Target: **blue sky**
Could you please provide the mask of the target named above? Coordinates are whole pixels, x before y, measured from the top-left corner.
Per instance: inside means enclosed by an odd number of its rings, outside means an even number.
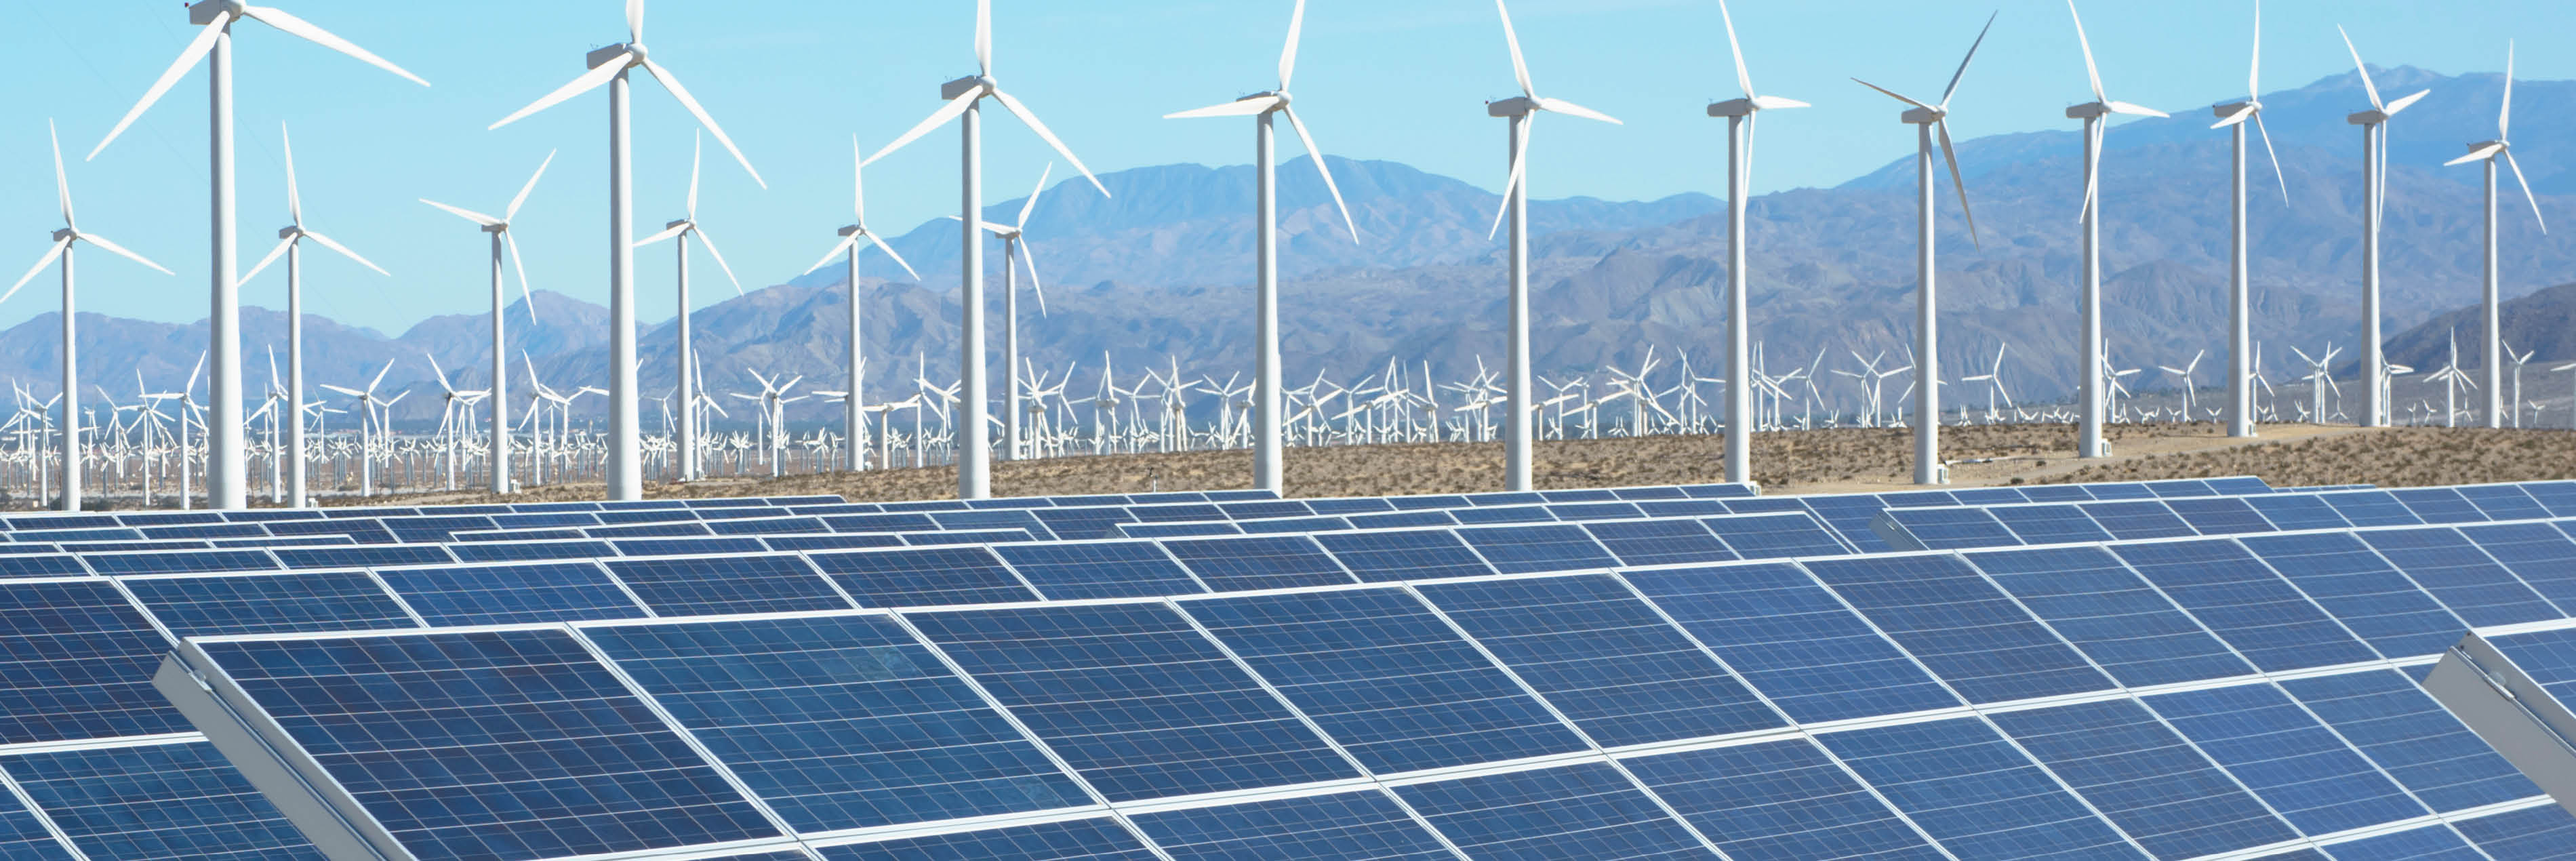
[[[308,253],[307,311],[394,333],[428,315],[487,309],[482,239],[469,224],[415,202],[420,196],[496,213],[551,148],[562,152],[517,222],[535,286],[605,303],[605,95],[594,93],[497,132],[483,127],[579,74],[583,52],[625,36],[615,0],[283,0],[277,4],[428,78],[428,90],[252,22],[235,27],[243,266],[263,255],[286,220],[278,128],[292,125],[308,225],[368,254],[394,277]],[[782,282],[825,251],[846,219],[850,136],[873,150],[937,107],[936,85],[973,70],[969,0],[651,2],[644,40],[725,126],[770,183],[760,190],[710,142],[699,215],[748,286]],[[80,269],[83,309],[170,322],[206,314],[205,75],[196,70],[96,161],[79,161],[195,33],[178,2],[18,3],[0,60],[14,106],[0,130],[0,275],[12,279],[37,257],[58,222],[43,136],[47,117],[61,123],[82,225],[179,271],[170,278],[91,252]],[[2090,97],[2063,2],[1933,3],[1868,0],[1742,0],[1733,6],[1757,87],[1816,104],[1764,124],[1755,192],[1842,182],[1909,151],[1897,104],[1846,80],[1855,75],[1927,100],[1935,96],[1988,11],[2003,13],[1953,106],[1957,136],[2071,128],[2061,108]],[[1248,120],[1163,121],[1159,115],[1272,87],[1289,0],[996,0],[996,75],[1098,171],[1177,162],[1228,164],[1249,160]],[[1722,190],[1721,127],[1701,106],[1736,93],[1715,0],[1522,0],[1513,9],[1539,90],[1621,117],[1624,127],[1551,117],[1532,170],[1534,196],[1633,199]],[[1310,0],[1297,105],[1331,155],[1400,161],[1494,189],[1503,169],[1502,126],[1480,104],[1514,92],[1498,21],[1487,0]],[[2447,74],[2500,70],[2507,37],[2576,31],[2576,5],[2529,0],[2483,4],[2279,0],[2265,5],[2265,89],[2291,88],[2350,67],[2333,25],[2343,23],[2374,65],[2414,64]],[[2252,5],[2234,0],[2088,3],[2086,21],[2112,97],[2181,112],[2242,95]],[[953,130],[870,168],[871,225],[897,234],[956,208]],[[692,124],[652,82],[637,84],[638,233],[680,216]],[[1020,196],[1052,156],[997,111],[986,133],[989,200]],[[2542,37],[2523,43],[2516,73],[2524,79],[2576,78],[2576,56]],[[642,255],[640,316],[654,321],[672,314],[668,253]],[[58,308],[50,273],[0,307],[0,326]],[[284,279],[271,273],[244,288],[244,303],[282,308]],[[732,295],[698,268],[700,305]]]

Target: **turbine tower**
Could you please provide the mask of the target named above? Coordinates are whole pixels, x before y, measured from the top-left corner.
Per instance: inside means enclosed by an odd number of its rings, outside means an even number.
[[[1753,418],[1749,337],[1746,223],[1753,136],[1758,124],[1758,112],[1765,109],[1809,107],[1807,103],[1782,97],[1757,95],[1751,83],[1727,5],[1721,0],[1719,4],[1743,97],[1709,104],[1707,116],[1728,118],[1728,201],[1727,370],[1724,411],[1726,427],[1723,458],[1727,482],[1751,482],[1750,449]]]
[[[629,80],[632,69],[642,67],[735,158],[764,190],[765,182],[737,147],[669,70],[651,59],[642,41],[643,0],[627,0],[625,11],[630,41],[590,51],[586,58],[589,70],[565,85],[488,127],[494,130],[604,85],[609,86],[609,191],[611,386],[610,431],[607,448],[607,497],[613,500],[641,500],[642,482],[634,300],[634,250]]]
[[[1254,395],[1254,487],[1284,493],[1284,446],[1283,397],[1277,300],[1277,212],[1275,190],[1274,116],[1284,115],[1319,172],[1355,243],[1359,240],[1354,222],[1321,153],[1306,127],[1292,110],[1289,90],[1299,46],[1305,0],[1296,0],[1286,42],[1279,61],[1279,85],[1271,91],[1249,95],[1228,103],[1165,115],[1169,118],[1256,116],[1255,166],[1256,188],[1256,377]]]
[[[2392,101],[2382,102],[2369,73],[2342,27],[2337,27],[2354,61],[2372,109],[2348,114],[2347,123],[2362,127],[2364,148],[2364,218],[2362,292],[2362,372],[2364,383],[2364,409],[2359,421],[2365,427],[2383,427],[2389,423],[2390,409],[2379,306],[2380,258],[2379,238],[2384,204],[2386,121],[2430,92],[2426,89]]]
[[[304,405],[301,306],[301,243],[308,239],[385,276],[390,273],[336,241],[305,228],[301,213],[290,137],[281,126],[281,142],[284,149],[290,225],[279,230],[280,243],[239,279],[245,285],[284,255],[287,265],[288,294],[287,323],[288,352],[287,391],[289,416],[301,417]],[[307,445],[301,420],[287,423],[286,457],[291,458],[286,480],[292,485],[290,505],[299,509],[309,505],[305,457]]]
[[[1937,105],[1930,105],[1859,79],[1854,81],[1911,106],[1901,114],[1901,121],[1918,126],[1918,301],[1913,430],[1915,441],[1914,483],[1926,485],[1946,483],[1946,468],[1939,459],[1938,356],[1934,189],[1937,172],[1932,158],[1936,136],[1941,157],[1945,160],[1974,244],[1978,236],[1946,123],[1947,107],[1976,52],[1999,12],[1991,15],[1954,74]]]
[[[2513,48],[2509,40],[2503,95],[2498,121],[2498,133],[2493,140],[2469,144],[2470,153],[2445,163],[2448,167],[2475,161],[2483,163],[2483,209],[2485,220],[2483,252],[2484,274],[2484,329],[2483,346],[2486,406],[2483,426],[2490,428],[2503,428],[2505,403],[2502,397],[2502,373],[2508,354],[2501,337],[2499,309],[2498,222],[2496,198],[2496,162],[2500,157],[2511,170],[2534,211],[2535,221],[2545,235],[2546,229],[2536,198],[2511,152],[2508,138],[2513,80]]]
[[[1488,116],[1507,119],[1510,160],[1508,176],[1494,228],[1489,228],[1489,238],[1507,219],[1511,225],[1509,244],[1509,342],[1506,376],[1507,409],[1506,428],[1506,490],[1520,492],[1534,489],[1531,461],[1534,418],[1528,312],[1527,156],[1533,121],[1539,112],[1557,113],[1615,124],[1621,121],[1577,104],[1536,94],[1504,0],[1496,2],[1521,95],[1486,103]]]
[[[744,293],[742,286],[711,240],[696,220],[702,141],[693,141],[692,168],[684,218],[669,222],[663,231],[636,242],[637,249],[677,237],[680,241],[675,243],[677,312],[676,331],[678,364],[677,391],[684,404],[693,402],[696,382],[688,358],[691,354],[691,303],[688,290],[688,236],[694,236],[736,288],[738,296]],[[679,452],[679,480],[692,480],[698,477],[693,422],[682,421],[676,430],[674,440]]]
[[[1003,460],[1016,460],[1030,457],[1034,454],[1024,450],[1025,441],[1022,428],[1024,379],[1020,373],[1016,280],[1019,267],[1025,267],[1042,315],[1046,313],[1042,285],[1033,258],[1033,249],[1026,240],[1025,229],[1052,170],[1051,162],[1045,169],[1030,195],[1026,197],[1014,223],[1007,225],[986,221],[980,227],[1003,241],[1005,250],[1003,312],[1005,323],[1003,359],[1008,383],[1005,395]]]
[[[2105,360],[2101,353],[2104,342],[2101,315],[2101,272],[2099,252],[2099,179],[2100,155],[2110,114],[2167,118],[2166,112],[2107,98],[2074,0],[2068,0],[2094,101],[2065,109],[2066,117],[2082,120],[2084,136],[2084,195],[2078,218],[2082,240],[2082,281],[2080,301],[2082,360],[2086,367],[2099,367]],[[2081,402],[2078,447],[2080,457],[2092,458],[2108,456],[2103,431],[2107,407],[2100,374],[2084,374],[2080,376]]]
[[[2248,97],[2245,101],[2214,106],[2213,113],[2220,118],[2211,128],[2231,128],[2231,257],[2229,368],[2227,419],[2229,437],[2254,437],[2253,379],[2259,372],[2259,352],[2252,343],[2250,331],[2250,283],[2247,208],[2248,197],[2246,124],[2249,119],[2262,139],[2280,185],[2284,204],[2288,205],[2286,179],[2261,117],[2263,107],[2259,100],[2260,34],[2260,0],[2255,5],[2254,37],[2248,82]]]
[[[1111,194],[1086,167],[1025,105],[1000,87],[992,74],[990,0],[978,0],[974,48],[980,72],[942,84],[941,94],[946,104],[862,163],[873,163],[954,119],[961,123],[961,350],[959,408],[955,443],[961,499],[989,498],[990,447],[985,388],[983,262],[981,204],[981,100],[991,97],[1066,159],[1107,198]]]
[[[65,226],[51,233],[52,244],[34,265],[5,292],[0,292],[1,304],[57,259],[61,264],[61,361],[62,387],[58,397],[61,412],[60,427],[62,450],[59,506],[62,511],[80,511],[82,492],[81,412],[79,403],[75,325],[73,243],[83,241],[166,274],[172,272],[99,235],[78,230],[66,173],[61,159],[59,144],[49,120],[49,139],[52,143],[59,202]]]
[[[212,217],[210,265],[211,287],[209,329],[212,370],[206,419],[208,451],[207,487],[210,509],[241,509],[247,506],[243,400],[241,391],[232,81],[232,23],[252,19],[427,86],[427,82],[360,47],[280,9],[246,5],[236,0],[202,0],[187,9],[191,23],[205,28],[88,155],[92,160],[204,57],[209,68],[210,160]]]
[[[804,271],[809,274],[846,253],[847,279],[849,285],[848,320],[849,338],[845,355],[847,382],[844,398],[847,446],[845,468],[854,472],[864,468],[864,412],[861,399],[864,358],[861,341],[862,306],[860,300],[858,255],[862,248],[862,240],[884,252],[918,282],[921,277],[893,248],[865,226],[863,177],[865,162],[854,134],[853,139],[853,222],[839,229],[840,241],[816,263]],[[694,410],[683,412],[684,417],[694,416]],[[881,419],[880,434],[885,430]]]
[[[506,393],[507,366],[504,345],[504,288],[502,264],[505,250],[522,288],[523,298],[533,325],[533,299],[512,231],[512,221],[555,156],[552,151],[498,218],[422,198],[421,202],[476,223],[490,238],[492,362],[490,440],[487,459],[490,470],[490,492],[498,494],[511,492],[509,404]]]

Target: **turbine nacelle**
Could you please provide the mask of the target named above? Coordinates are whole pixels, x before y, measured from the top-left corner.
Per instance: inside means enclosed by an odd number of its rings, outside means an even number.
[[[1707,108],[1707,115],[1711,117],[1736,117],[1751,116],[1759,110],[1810,107],[1808,103],[1783,97],[1756,95],[1710,103]]]
[[[1541,110],[1534,99],[1523,95],[1486,102],[1489,117],[1502,118],[1523,117]]]
[[[1908,124],[1931,124],[1941,122],[1946,116],[1946,111],[1936,108],[1914,107],[1908,109],[1901,114],[1901,122]]]
[[[290,239],[304,235],[303,229],[297,225],[290,225],[279,229],[276,235],[281,239]]]
[[[857,236],[865,232],[865,229],[863,225],[854,224],[841,227],[837,230],[837,235],[846,238]]]
[[[628,43],[607,46],[588,52],[585,56],[585,68],[595,69],[624,59],[623,67],[629,68],[643,64],[648,54],[647,49],[640,43]]]
[[[976,75],[959,78],[945,83],[941,87],[941,99],[946,100],[953,100],[969,93],[980,93],[984,95],[990,95],[998,92],[998,85],[990,76]]]
[[[80,237],[78,233],[75,229],[68,227],[60,228],[52,232],[51,238],[59,243]]]
[[[195,25],[202,26],[239,16],[243,5],[235,0],[203,0],[188,7],[190,22]]]

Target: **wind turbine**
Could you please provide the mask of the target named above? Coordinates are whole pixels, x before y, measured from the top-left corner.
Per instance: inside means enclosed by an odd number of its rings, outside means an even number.
[[[978,0],[975,45],[979,74],[949,81],[940,88],[945,105],[862,163],[873,163],[952,120],[961,121],[961,305],[960,420],[955,430],[960,497],[971,499],[990,497],[989,462],[983,320],[983,251],[981,241],[981,100],[993,98],[1088,178],[1105,199],[1111,194],[1071,151],[1023,104],[999,86],[992,74],[990,0]]]
[[[1534,419],[1529,337],[1527,195],[1526,171],[1530,132],[1536,115],[1542,111],[1619,124],[1618,119],[1561,99],[1539,96],[1535,91],[1504,0],[1495,0],[1521,95],[1486,103],[1488,116],[1507,119],[1510,157],[1509,172],[1494,230],[1507,220],[1511,223],[1509,243],[1509,309],[1510,327],[1506,387],[1508,405],[1506,423],[1506,486],[1511,492],[1532,490],[1531,454]]]
[[[863,177],[866,160],[861,154],[856,136],[852,137],[853,155],[853,222],[839,229],[840,242],[805,272],[810,273],[829,263],[834,257],[846,254],[848,288],[849,337],[846,354],[847,387],[844,403],[849,444],[845,464],[847,470],[856,471],[865,467],[864,448],[858,441],[864,439],[865,421],[861,403],[865,358],[861,342],[862,303],[860,297],[858,256],[862,248],[862,240],[884,252],[918,282],[922,278],[892,247],[865,226]],[[881,436],[886,427],[882,416],[879,425]]]
[[[2094,101],[2066,108],[2065,115],[2083,123],[2084,175],[2085,190],[2078,217],[2082,239],[2081,342],[2086,354],[2082,359],[2088,367],[2096,366],[2103,358],[2099,353],[2102,347],[2099,185],[2100,157],[2109,118],[2113,114],[2136,116],[2167,117],[2167,113],[2135,104],[2107,99],[2088,40],[2073,0],[2068,0]],[[2107,405],[2098,375],[2083,374],[2078,444],[2079,457],[2096,458],[2109,455],[2103,433]]]
[[[2389,418],[2388,392],[2383,381],[2387,379],[2379,309],[2380,253],[2379,240],[2386,179],[2386,121],[2430,92],[2425,89],[2392,101],[2382,102],[2365,66],[2344,30],[2338,26],[2373,108],[2347,115],[2347,123],[2362,127],[2364,142],[2364,217],[2362,297],[2363,337],[2361,370],[2364,378],[2364,414],[2359,423],[2366,427],[2387,426]]]
[[[300,414],[304,402],[301,342],[301,244],[306,238],[384,275],[390,275],[385,270],[329,237],[306,229],[302,220],[290,138],[282,124],[281,137],[285,158],[290,225],[279,230],[280,243],[238,280],[247,284],[282,256],[286,259],[288,284],[287,337],[288,342],[287,391],[291,414]],[[306,443],[301,421],[289,423],[287,445],[293,459],[287,479],[293,485],[291,506],[301,508],[309,506],[304,457]]]
[[[2182,384],[2182,408],[2183,420],[2187,422],[2193,420],[2196,415],[2193,408],[2195,403],[2196,389],[2194,378],[2198,362],[2205,357],[2205,349],[2196,353],[2192,360],[2181,368],[2159,365],[2158,369],[2180,380]]]
[[[362,496],[374,496],[372,453],[368,450],[372,424],[374,435],[382,436],[387,429],[378,411],[391,403],[377,397],[376,389],[395,362],[390,359],[363,391],[324,383],[323,388],[360,400],[362,416],[359,445]]]
[[[1808,107],[1807,103],[1782,97],[1757,95],[1752,87],[1727,5],[1720,0],[1720,8],[1743,97],[1709,104],[1707,115],[1728,118],[1728,309],[1724,455],[1726,481],[1750,481],[1750,442],[1753,388],[1750,376],[1746,226],[1753,134],[1758,124],[1758,112],[1767,109]]]
[[[2250,329],[2250,285],[2247,204],[2248,197],[2246,124],[2249,119],[2262,138],[2282,192],[2284,204],[2289,203],[2285,177],[2261,117],[2263,107],[2259,100],[2260,36],[2260,0],[2255,5],[2254,35],[2246,101],[2213,106],[2212,112],[2220,118],[2211,128],[2231,128],[2231,253],[2229,369],[2227,423],[2229,437],[2255,436],[2253,392],[2249,379],[2259,375],[2259,356],[2254,355]]]
[[[1973,242],[1978,238],[1946,122],[1949,101],[1998,13],[1991,16],[1959,65],[1937,105],[1929,105],[1854,77],[1854,81],[1911,106],[1901,116],[1901,121],[1918,126],[1918,301],[1915,387],[1920,393],[1914,401],[1915,483],[1928,485],[1946,483],[1946,471],[1939,458],[1938,423],[1938,346],[1936,310],[1934,189],[1936,170],[1932,161],[1936,131],[1940,153],[1946,161]]]
[[[1274,116],[1284,115],[1299,138],[1341,214],[1355,243],[1359,241],[1355,223],[1309,130],[1293,112],[1289,90],[1301,34],[1305,0],[1296,0],[1286,42],[1279,61],[1279,85],[1272,91],[1253,94],[1228,103],[1165,115],[1169,118],[1256,116],[1256,370],[1254,390],[1255,487],[1284,493],[1284,459],[1283,398],[1277,306],[1277,212],[1275,190]]]
[[[189,21],[204,28],[88,155],[92,160],[203,58],[207,58],[209,85],[211,188],[212,204],[210,350],[211,354],[208,488],[210,509],[240,509],[247,506],[240,356],[232,80],[232,24],[241,19],[253,20],[391,72],[426,87],[428,82],[358,46],[277,8],[246,5],[236,0],[202,0],[188,8]]]
[[[1042,315],[1046,312],[1042,285],[1035,267],[1031,248],[1025,239],[1025,228],[1051,173],[1051,163],[1042,173],[1036,187],[1026,199],[1015,223],[1009,226],[982,221],[981,228],[1004,241],[1004,364],[1010,380],[1006,395],[1003,454],[1004,460],[1014,460],[1029,456],[1023,449],[1021,405],[1025,380],[1014,370],[1019,367],[1019,349],[1015,263],[1026,268]]]
[[[695,212],[698,198],[702,140],[693,140],[692,165],[685,218],[668,222],[664,231],[636,242],[637,249],[668,239],[680,238],[675,245],[678,312],[676,326],[678,365],[678,394],[686,404],[694,393],[695,382],[689,360],[691,345],[691,302],[688,291],[688,236],[695,236],[742,296],[744,292],[742,286],[711,240],[698,223]],[[677,430],[676,439],[681,448],[680,480],[694,480],[697,476],[697,463],[690,445],[694,440],[694,430],[684,422]]]
[[[2498,121],[2498,133],[2493,140],[2469,144],[2470,153],[2445,163],[2446,167],[2477,161],[2483,164],[2483,209],[2485,220],[2483,253],[2484,273],[2484,345],[2486,388],[2485,427],[2503,427],[2502,370],[2509,353],[2502,344],[2499,310],[2498,221],[2496,207],[2496,162],[2500,157],[2512,171],[2532,207],[2536,221],[2544,235],[2547,229],[2535,196],[2513,156],[2507,138],[2511,109],[2513,49],[2508,41],[2508,60],[2504,74],[2504,91]]]
[[[551,152],[498,218],[421,198],[422,202],[478,224],[490,237],[492,360],[491,402],[491,439],[488,456],[491,493],[502,494],[511,491],[506,357],[504,338],[503,258],[505,249],[522,288],[523,300],[533,324],[533,298],[511,228],[512,220],[550,164],[555,153]]]
[[[74,256],[73,242],[83,241],[166,274],[171,271],[97,234],[81,232],[77,227],[68,182],[61,158],[58,139],[49,120],[49,139],[52,143],[59,202],[65,226],[52,232],[53,243],[34,265],[5,292],[0,292],[0,302],[4,302],[45,268],[60,260],[61,294],[61,429],[63,445],[60,509],[66,511],[78,511],[81,505],[82,451],[75,329]]]
[[[611,252],[609,267],[611,346],[610,354],[610,424],[606,484],[609,500],[641,500],[642,482],[634,300],[634,247],[629,100],[629,73],[640,66],[663,85],[664,89],[732,154],[758,184],[766,184],[737,147],[668,69],[652,60],[642,42],[643,0],[626,0],[625,11],[629,42],[593,50],[585,57],[590,71],[490,126],[494,130],[604,85],[609,86],[609,233]]]

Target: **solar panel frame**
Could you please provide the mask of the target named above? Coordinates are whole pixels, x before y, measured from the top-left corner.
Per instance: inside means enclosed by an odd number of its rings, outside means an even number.
[[[2024,610],[2017,601],[1955,555],[1928,555],[1808,560],[1805,569],[1962,697],[1973,703],[1993,703],[2110,689],[2117,684],[2053,631]]]
[[[1043,543],[996,545],[992,548],[1015,572],[1047,598],[1057,600],[1160,596],[1205,593],[1209,588],[1161,548],[1155,541],[1116,541]]]
[[[418,627],[423,624],[385,585],[364,571],[287,571],[253,574],[144,576],[120,578],[119,585],[171,636],[353,630]]]
[[[447,627],[647,617],[653,614],[639,598],[592,560],[551,560],[377,569],[374,573],[412,610],[433,626]]]
[[[1963,703],[1951,690],[1801,568],[1777,562],[1621,572],[1619,576],[1794,721],[1810,723],[1958,707]]]
[[[2159,858],[2178,859],[2229,852],[2299,839],[2300,833],[2147,708],[2132,700],[2121,699],[1993,713],[1989,719],[2141,846]]]
[[[658,616],[696,616],[854,609],[858,603],[798,554],[763,553],[759,554],[605,559],[598,563]]]
[[[892,607],[982,604],[1041,600],[1039,593],[988,548],[971,546],[837,552],[807,552],[806,559],[864,606]]]

